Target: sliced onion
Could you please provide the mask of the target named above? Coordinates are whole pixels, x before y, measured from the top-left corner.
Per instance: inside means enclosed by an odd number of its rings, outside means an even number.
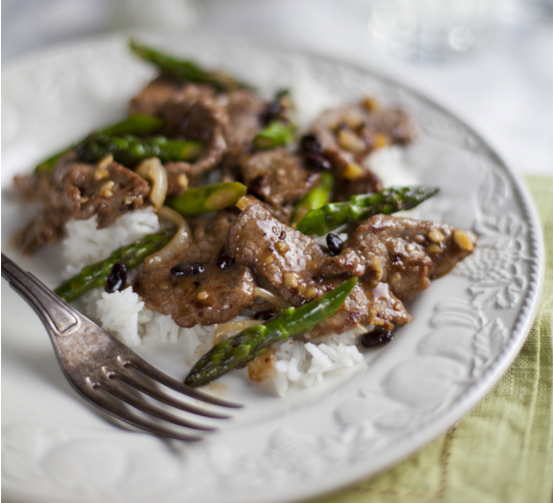
[[[166,197],[168,186],[168,180],[167,171],[158,158],[154,157],[153,158],[147,159],[140,163],[136,171],[137,174],[146,180],[151,182],[151,190],[149,195],[149,199],[153,206],[155,211],[159,210],[163,205]]]
[[[354,331],[355,335],[359,335],[364,334],[369,332],[369,330],[366,326],[359,324],[351,329]]]
[[[174,258],[182,253],[186,249],[190,242],[191,238],[191,232],[188,225],[182,216],[173,209],[163,206],[157,211],[157,215],[161,218],[169,220],[178,226],[177,232],[170,242],[162,249],[146,258],[144,264],[147,269],[154,269],[170,261]]]
[[[264,322],[257,320],[243,320],[241,321],[230,321],[222,324],[214,331],[213,338],[213,345],[215,346],[227,335],[234,332],[240,332],[247,328],[258,325],[262,324]]]
[[[270,292],[269,291],[259,287],[255,287],[253,291],[254,295],[263,299],[272,304],[276,307],[280,309],[285,309],[290,306],[281,298]]]

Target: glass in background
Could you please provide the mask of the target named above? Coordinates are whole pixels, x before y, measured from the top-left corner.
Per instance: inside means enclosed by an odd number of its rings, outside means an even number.
[[[535,23],[553,23],[553,0],[503,0],[501,7],[503,11],[520,20]]]
[[[442,61],[475,51],[486,45],[492,33],[497,13],[497,0],[377,0],[372,9],[369,23],[371,32],[376,40],[389,46],[395,54],[406,58],[424,61]]]

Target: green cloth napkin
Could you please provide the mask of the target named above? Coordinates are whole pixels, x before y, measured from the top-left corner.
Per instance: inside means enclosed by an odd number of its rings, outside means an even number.
[[[362,481],[347,489],[312,501],[311,503],[496,503],[552,503],[553,484],[553,177],[525,177],[541,217],[545,242],[546,264],[544,289],[538,312],[527,342],[511,368],[492,392],[469,414],[445,434],[411,457],[378,476]]]

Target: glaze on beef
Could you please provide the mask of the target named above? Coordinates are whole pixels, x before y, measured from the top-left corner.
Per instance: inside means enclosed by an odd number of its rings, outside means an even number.
[[[37,215],[17,237],[16,242],[18,247],[24,255],[30,255],[39,248],[46,245],[50,245],[56,242],[63,235],[63,226],[69,217],[68,210],[60,208],[48,208]]]
[[[14,178],[14,184],[20,195],[26,199],[33,200],[44,200],[48,198],[48,194],[50,190],[50,181],[49,177],[43,176],[36,176],[34,173],[29,175],[16,175]]]
[[[228,117],[228,125],[225,133],[229,149],[229,154],[234,157],[238,157],[242,153],[251,147],[251,143],[256,134],[263,128],[262,120],[262,116],[266,108],[266,103],[256,95],[250,91],[240,89],[231,91],[219,97],[219,102],[226,110]]]
[[[324,275],[339,275],[345,273],[362,278],[374,287],[380,282],[388,283],[393,293],[402,300],[410,300],[421,291],[429,286],[430,281],[446,274],[460,261],[471,253],[477,238],[473,233],[435,222],[416,220],[383,215],[375,215],[360,225],[343,245],[340,254],[327,260],[322,269]],[[457,243],[455,237],[461,234],[467,238],[464,242],[457,239],[464,247]]]
[[[176,323],[184,327],[192,327],[197,324],[208,325],[225,322],[235,317],[255,302],[253,291],[256,285],[254,275],[248,266],[236,263],[222,270],[217,264],[217,259],[222,248],[226,245],[228,230],[236,219],[235,215],[226,211],[220,211],[212,219],[206,216],[199,219],[195,227],[191,244],[181,255],[165,265],[152,270],[142,269],[135,282],[133,288],[145,302],[147,307],[163,314],[171,315]],[[194,262],[203,265],[203,272],[192,276],[176,276],[171,274],[171,268],[185,262]]]
[[[69,152],[61,160],[53,173],[47,178],[41,175],[32,175],[19,182],[18,186],[41,187],[36,191],[29,189],[30,194],[42,199],[47,209],[36,217],[22,233],[18,240],[21,250],[29,255],[44,244],[52,244],[60,236],[64,222],[70,217],[80,220],[85,220],[97,215],[98,228],[106,227],[123,213],[141,207],[150,191],[148,183],[132,171],[113,161],[94,165],[78,162],[74,152]],[[33,177],[37,182],[31,182]]]
[[[320,174],[311,172],[304,167],[301,158],[284,147],[280,147],[265,151],[242,155],[239,159],[243,183],[248,186],[255,195],[272,206],[278,208],[286,204],[292,203],[300,199],[320,182]]]
[[[375,108],[373,100],[366,100],[361,103],[326,111],[313,124],[312,131],[321,143],[324,155],[332,162],[336,170],[336,199],[343,201],[355,194],[380,191],[384,188],[380,180],[370,169],[369,162],[367,156],[376,149],[389,144],[404,144],[410,142],[414,136],[414,129],[405,113],[400,110]]]
[[[78,220],[86,220],[97,214],[98,228],[106,227],[124,212],[133,210],[141,207],[149,193],[150,189],[148,183],[142,178],[129,169],[113,161],[96,165],[75,162],[68,160],[60,163],[54,174],[49,195],[50,206],[68,209],[71,215]]]
[[[168,195],[178,195],[183,192],[183,188],[178,182],[178,176],[183,173],[188,177],[197,177],[215,168],[222,160],[228,149],[224,132],[228,124],[228,117],[225,110],[220,105],[212,89],[204,86],[189,85],[174,95],[170,99],[160,106],[157,115],[164,121],[160,132],[170,138],[193,140],[201,142],[204,146],[204,153],[198,160],[192,163],[182,162],[167,163],[165,166],[168,172],[169,184]]]
[[[262,277],[272,285],[284,300],[295,306],[299,306],[317,297],[337,286],[348,278],[348,274],[331,277],[327,277],[321,274],[321,267],[330,255],[309,237],[297,232],[274,218],[267,209],[254,199],[250,197],[237,221],[229,230],[228,241],[228,248],[238,262],[252,267],[258,276]],[[361,324],[405,324],[411,319],[399,300],[383,286],[376,289],[360,281],[335,315],[321,324],[313,332],[314,336],[332,332],[342,333]]]
[[[174,80],[161,76],[152,81],[134,97],[130,100],[129,114],[134,114],[139,113],[152,116],[157,116],[160,106],[183,90],[186,84],[179,84]]]
[[[131,112],[138,112],[157,116],[164,122],[159,133],[170,138],[200,141],[204,146],[204,153],[198,160],[192,163],[186,162],[170,162],[165,165],[168,176],[168,196],[182,194],[187,187],[187,181],[189,177],[197,177],[215,168],[222,160],[228,149],[225,134],[228,127],[228,116],[225,108],[221,105],[217,96],[211,87],[198,85],[179,85],[168,79],[158,78],[146,86],[147,87],[131,100]]]

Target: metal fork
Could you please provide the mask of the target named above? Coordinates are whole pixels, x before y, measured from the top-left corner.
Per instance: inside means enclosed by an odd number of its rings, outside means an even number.
[[[161,372],[61,299],[30,273],[26,273],[2,252],[1,273],[15,291],[35,310],[48,332],[59,363],[66,378],[79,394],[109,414],[136,427],[158,435],[186,441],[199,441],[201,436],[178,432],[173,429],[146,418],[131,410],[128,405],[145,413],[175,425],[212,432],[214,427],[200,424],[168,412],[146,400],[142,394],[147,395],[165,404],[190,413],[211,418],[226,419],[230,416],[205,409],[177,399],[157,387],[159,383],[194,399],[223,407],[238,408],[242,405],[225,401],[192,388]]]

